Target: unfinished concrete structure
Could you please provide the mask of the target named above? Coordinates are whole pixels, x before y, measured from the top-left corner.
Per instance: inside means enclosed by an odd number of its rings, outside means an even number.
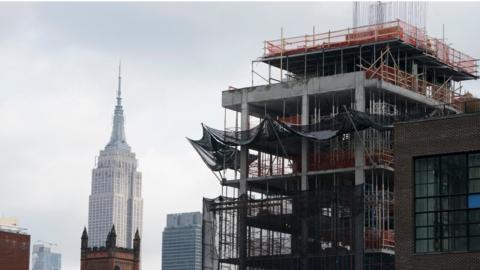
[[[265,41],[265,54],[252,63],[252,86],[239,89],[233,88],[222,92],[222,107],[235,111],[235,127],[224,131],[214,130],[205,126],[202,140],[191,142],[212,171],[216,172],[223,187],[222,195],[214,199],[204,199],[203,250],[203,269],[394,269],[394,216],[393,179],[394,167],[392,130],[388,128],[378,129],[359,127],[353,118],[352,113],[366,115],[372,121],[387,126],[396,121],[430,117],[437,114],[454,114],[463,112],[465,101],[472,96],[461,89],[461,81],[477,78],[477,67],[474,59],[446,45],[443,41],[427,36],[424,31],[398,20],[389,22],[323,33]],[[279,130],[261,122],[259,126],[253,127],[261,119],[274,119],[276,127],[295,130],[288,136],[278,135]],[[263,75],[253,69],[256,62],[267,63],[267,75]],[[253,85],[253,76],[265,79],[265,85]],[[338,125],[352,125],[341,133],[334,125],[335,120]],[[257,134],[261,128],[273,138],[268,140]],[[323,136],[329,132],[334,132],[332,136]]]

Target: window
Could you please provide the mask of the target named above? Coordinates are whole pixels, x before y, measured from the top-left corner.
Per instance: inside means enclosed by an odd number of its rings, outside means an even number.
[[[415,253],[433,252],[464,251],[480,251],[480,153],[461,154],[416,158],[414,163],[415,233]]]

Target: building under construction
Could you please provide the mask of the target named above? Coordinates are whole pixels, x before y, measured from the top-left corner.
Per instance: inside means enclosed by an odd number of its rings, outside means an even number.
[[[203,138],[190,141],[205,163],[217,176],[223,188],[220,197],[204,200],[203,223],[203,269],[394,269],[394,254],[395,242],[393,182],[394,166],[392,127],[395,121],[427,118],[440,115],[461,113],[469,109],[465,102],[473,97],[461,87],[461,81],[477,79],[477,67],[475,59],[450,47],[442,40],[428,36],[424,30],[398,19],[358,27],[265,41],[264,54],[252,63],[252,76],[263,79],[266,83],[243,88],[232,88],[222,92],[222,106],[236,116],[234,128],[216,129],[203,125]],[[257,61],[266,64],[265,75],[253,69]]]

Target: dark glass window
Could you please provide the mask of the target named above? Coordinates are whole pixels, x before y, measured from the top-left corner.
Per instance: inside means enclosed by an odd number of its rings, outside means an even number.
[[[416,158],[414,162],[414,172],[415,222],[415,253],[433,252],[464,251],[469,250],[480,251],[480,153],[461,154]]]

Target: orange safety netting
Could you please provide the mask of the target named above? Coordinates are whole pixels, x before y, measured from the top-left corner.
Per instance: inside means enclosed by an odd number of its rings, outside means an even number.
[[[366,228],[365,233],[365,247],[368,249],[378,249],[385,248],[390,249],[395,247],[395,235],[393,230],[380,230],[372,228]]]
[[[264,57],[292,55],[305,52],[317,51],[323,49],[340,48],[344,47],[398,39],[406,43],[422,50],[427,54],[456,69],[476,76],[477,70],[476,59],[452,48],[439,39],[428,36],[425,31],[402,21],[401,20],[340,30],[317,34],[292,37],[275,40],[265,41],[264,48]]]

